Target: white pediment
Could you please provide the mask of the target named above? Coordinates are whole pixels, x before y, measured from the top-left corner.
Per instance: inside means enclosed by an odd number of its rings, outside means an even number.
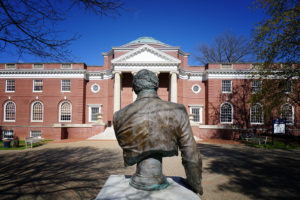
[[[182,62],[178,59],[173,57],[167,54],[148,45],[144,45],[127,53],[119,57],[112,60],[111,62],[113,65],[126,64],[131,64],[129,63],[136,64],[151,64],[149,63],[158,64],[171,64],[176,65],[181,63]]]

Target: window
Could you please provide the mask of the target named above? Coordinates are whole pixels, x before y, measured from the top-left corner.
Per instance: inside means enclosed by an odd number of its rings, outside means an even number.
[[[230,80],[222,80],[222,93],[231,93],[232,91],[232,81]]]
[[[221,69],[232,69],[232,64],[221,64]]]
[[[30,137],[35,137],[42,138],[42,132],[40,131],[33,130],[31,131],[30,132]]]
[[[36,92],[42,92],[43,88],[43,80],[33,80],[33,91]]]
[[[100,104],[98,105],[89,105],[89,122],[94,122],[98,120],[98,114],[101,113],[101,107],[102,105]]]
[[[64,92],[70,92],[71,90],[71,81],[69,80],[61,80],[61,91]]]
[[[197,84],[194,84],[192,87],[192,91],[196,94],[200,92],[201,91],[201,87]]]
[[[221,123],[232,123],[233,121],[233,109],[231,104],[229,103],[223,103],[220,108],[220,113]]]
[[[72,69],[72,64],[64,63],[65,64],[61,64],[61,69]]]
[[[262,85],[262,81],[260,80],[252,80],[252,93],[259,92],[261,89]]]
[[[194,106],[189,106],[190,108],[190,114],[194,115],[193,116],[193,122],[203,123],[202,122],[202,106],[196,106],[192,105]]]
[[[284,88],[285,93],[289,93],[293,91],[292,85],[292,81],[291,80],[287,80],[285,83]]]
[[[71,116],[72,112],[71,105],[70,103],[65,101],[64,103],[63,101],[60,105],[60,112],[59,121],[63,122],[67,121],[65,122],[71,122]]]
[[[31,114],[31,121],[36,122],[42,122],[43,120],[43,104],[40,102],[34,102],[32,103]]]
[[[286,104],[282,106],[281,109],[281,118],[285,119],[286,120],[286,124],[289,125],[293,125],[294,123],[294,109],[292,105],[290,104]]]
[[[14,137],[14,131],[12,130],[3,130],[2,133],[2,139],[13,139]]]
[[[250,111],[250,123],[253,124],[262,124],[263,122],[263,112],[262,105],[258,104],[254,104],[256,105],[251,106]]]
[[[95,85],[94,83],[91,87],[91,91],[94,93],[96,93],[100,91],[100,86],[99,85],[95,83]]]
[[[6,64],[5,67],[7,69],[16,69],[16,64]]]
[[[43,69],[44,67],[44,65],[42,64],[33,64],[33,69]]]
[[[15,80],[6,80],[6,92],[15,92]]]
[[[16,118],[16,107],[14,102],[10,101],[6,103],[5,102],[4,109],[4,121],[9,121],[14,122]]]

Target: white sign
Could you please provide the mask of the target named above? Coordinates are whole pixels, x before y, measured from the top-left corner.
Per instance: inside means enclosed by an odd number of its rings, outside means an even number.
[[[285,134],[285,124],[278,124],[280,123],[276,124],[275,122],[274,127],[274,134],[278,133],[281,134]]]

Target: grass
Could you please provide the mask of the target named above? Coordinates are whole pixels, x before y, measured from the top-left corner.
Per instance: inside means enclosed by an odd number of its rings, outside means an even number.
[[[268,141],[265,146],[265,144],[260,144],[260,145],[257,143],[247,142],[246,144],[249,146],[258,148],[275,149],[282,149],[286,150],[295,149],[300,149],[300,144],[298,143],[286,142],[274,140],[274,143],[270,142]]]
[[[3,146],[3,142],[4,141],[0,140],[0,150],[21,150],[26,149],[25,141],[24,140],[20,140],[19,143],[19,147],[12,147],[12,146],[9,148],[4,148]],[[43,140],[39,143],[35,143],[33,144],[33,148],[44,145],[45,144],[53,140]],[[30,148],[30,146],[29,144],[27,148]]]

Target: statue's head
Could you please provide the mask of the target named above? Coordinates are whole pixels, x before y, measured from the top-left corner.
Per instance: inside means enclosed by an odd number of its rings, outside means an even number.
[[[140,70],[133,78],[133,89],[136,94],[138,94],[143,91],[151,91],[156,92],[159,86],[159,82],[158,78],[154,72],[144,69],[142,70]]]

